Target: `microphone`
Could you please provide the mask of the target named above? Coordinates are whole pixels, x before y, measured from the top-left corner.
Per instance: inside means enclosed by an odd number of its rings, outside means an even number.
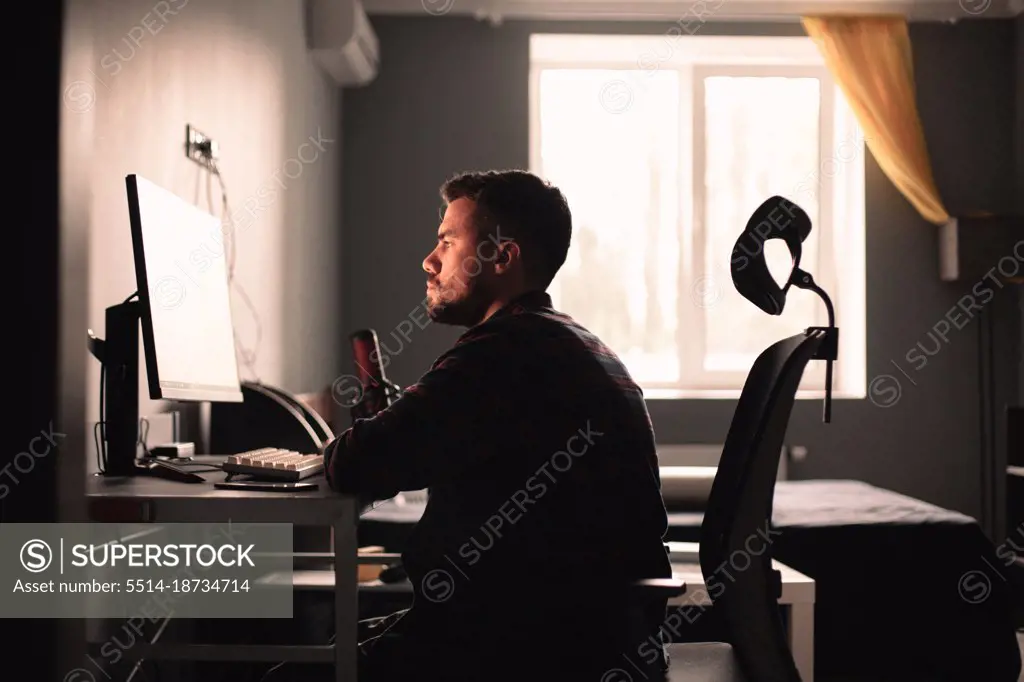
[[[362,390],[360,399],[349,408],[353,420],[357,418],[369,418],[391,405],[397,399],[401,389],[387,379],[381,357],[380,345],[374,329],[362,329],[350,335],[356,376],[361,384]]]

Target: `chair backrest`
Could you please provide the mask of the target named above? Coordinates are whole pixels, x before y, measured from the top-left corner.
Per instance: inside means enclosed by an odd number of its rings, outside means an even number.
[[[781,591],[780,575],[773,569],[771,543],[775,535],[770,532],[774,492],[782,446],[798,386],[807,363],[814,357],[826,336],[822,330],[814,329],[780,340],[761,353],[748,373],[725,444],[701,526],[699,557],[708,595],[727,629],[729,641],[748,678],[760,682],[800,682],[800,677],[788,646],[778,603]]]
[[[734,414],[705,509],[700,533],[699,559],[707,593],[727,632],[727,638],[746,678],[754,682],[802,682],[787,641],[778,601],[781,596],[781,574],[774,569],[771,524],[774,494],[783,443],[796,394],[807,364],[811,359],[826,360],[824,422],[830,422],[832,363],[838,355],[838,331],[830,298],[800,266],[801,246],[813,228],[805,210],[780,196],[772,196],[755,210],[736,242],[729,265],[736,290],[768,315],[782,315],[790,286],[812,291],[822,298],[828,315],[828,327],[808,327],[805,332],[777,341],[759,355],[748,374]],[[790,251],[792,267],[782,286],[774,280],[765,257],[765,241],[782,238]],[[665,585],[644,581],[632,587],[643,605],[655,599],[669,599],[683,591],[680,581],[662,581]]]

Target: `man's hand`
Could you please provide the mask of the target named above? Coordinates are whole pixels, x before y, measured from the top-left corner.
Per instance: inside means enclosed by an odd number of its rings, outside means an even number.
[[[326,447],[324,461],[328,483],[333,490],[366,496],[372,501],[390,499],[403,490],[420,490],[456,477],[468,467],[478,465],[493,452],[483,451],[473,445],[494,437],[488,428],[495,416],[507,413],[506,390],[515,396],[518,385],[529,380],[514,361],[515,339],[495,333],[482,333],[477,336],[466,338],[440,357],[418,383],[405,389],[399,399],[372,417],[357,420]]]

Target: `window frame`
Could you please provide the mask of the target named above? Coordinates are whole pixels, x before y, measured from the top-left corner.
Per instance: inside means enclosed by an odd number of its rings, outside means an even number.
[[[826,66],[702,64],[694,66],[691,72],[691,95],[693,104],[689,125],[692,135],[692,183],[687,197],[693,202],[690,214],[680,211],[680,229],[693,247],[682,254],[680,265],[685,282],[708,282],[715,287],[732,286],[727,267],[710,273],[706,270],[707,234],[705,219],[705,174],[706,167],[705,100],[704,80],[709,77],[760,77],[817,78],[820,84],[819,117],[819,160],[825,150],[833,148],[834,129],[829,123],[835,116],[835,94]],[[681,382],[682,386],[658,387],[685,390],[732,390],[742,386],[749,370],[710,370],[703,367],[708,355],[706,327],[713,304],[702,308],[689,296],[679,298],[680,333],[685,330],[686,342],[681,338],[677,344],[681,374],[692,379]],[[809,363],[804,372],[800,386],[805,390],[823,390],[825,378],[824,363]],[[824,223],[831,224],[833,191],[831,178],[826,178],[819,184],[819,211]],[[817,235],[820,263],[831,266],[834,259],[833,230],[820,228]],[[816,282],[827,292],[838,291],[834,268],[826,266],[813,274]],[[827,326],[827,315],[823,304],[815,307],[815,317],[807,326]],[[814,296],[810,292],[790,294],[798,296]],[[794,188],[788,198],[797,202]],[[681,126],[686,127],[687,121],[680,121]]]
[[[636,36],[569,34],[532,34],[530,48],[529,105],[529,161],[531,170],[542,174],[539,83],[545,69],[603,69],[631,71],[624,80],[630,98],[643,89],[644,72],[653,68],[673,70],[680,79],[679,161],[680,198],[678,236],[680,245],[677,346],[681,381],[675,382],[640,382],[648,398],[737,398],[749,370],[718,371],[704,369],[708,307],[696,305],[690,288],[700,282],[731,286],[727,266],[715,274],[706,272],[706,234],[703,220],[705,193],[704,78],[711,76],[754,76],[815,77],[820,81],[819,168],[785,196],[800,204],[800,194],[817,190],[820,219],[817,223],[820,271],[811,273],[833,300],[839,334],[839,360],[834,367],[833,398],[862,398],[866,396],[865,282],[864,173],[865,141],[852,114],[812,39],[803,37],[697,36]],[[815,362],[807,366],[796,397],[804,399],[820,398],[824,393],[825,363]],[[791,296],[815,296],[817,317],[806,326],[827,324],[825,307],[814,293],[792,288]],[[842,159],[845,173],[826,172],[826,165]],[[849,160],[837,150],[849,142],[855,151]]]

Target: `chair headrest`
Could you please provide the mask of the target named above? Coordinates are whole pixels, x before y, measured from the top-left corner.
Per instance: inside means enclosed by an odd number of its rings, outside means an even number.
[[[731,259],[731,273],[733,282],[738,292],[769,315],[780,315],[783,311],[793,272],[799,265],[803,244],[811,230],[811,222],[805,211],[794,203],[780,196],[773,196],[765,201],[755,210],[733,248]],[[765,242],[775,238],[782,238],[789,249],[792,259],[792,268],[783,285],[779,285],[773,278],[765,260],[764,249]]]

